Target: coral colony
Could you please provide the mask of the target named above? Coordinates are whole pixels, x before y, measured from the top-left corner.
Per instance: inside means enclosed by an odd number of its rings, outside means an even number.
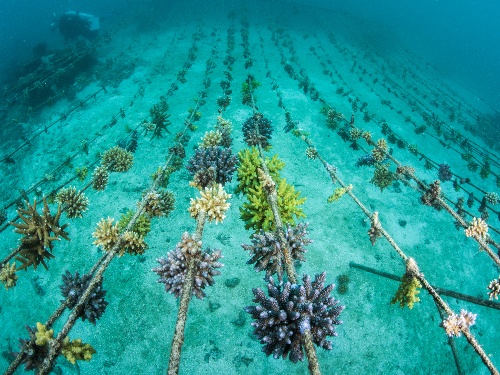
[[[213,30],[210,44],[201,23],[189,38],[184,63],[171,76],[173,80],[156,102],[140,110],[142,116],[132,121],[131,111],[152,98],[147,89],[155,76],[147,77],[127,105],[120,106],[93,139],[77,139],[77,152],[56,169],[44,170],[40,181],[28,181],[31,187],[0,211],[0,224],[20,235],[19,243],[0,264],[0,281],[8,294],[23,280],[21,270],[44,272],[56,256],[56,245],[79,233],[78,220],[91,214],[93,232],[88,234],[88,244],[99,257],[86,273],[71,270],[70,246],[66,248],[62,278],[60,304],[45,322],[29,321],[16,354],[6,374],[13,374],[20,365],[41,375],[61,371],[56,362],[61,355],[72,365],[93,359],[97,349],[78,338],[71,340],[68,336],[78,320],[103,325],[102,318],[113,298],[103,287],[105,271],[116,258],[135,256],[134,272],[139,272],[152,247],[163,246],[157,222],[170,216],[176,208],[175,192],[166,189],[173,178],[192,193],[182,199],[187,207],[188,226],[182,225],[177,217],[169,222],[168,232],[178,235],[177,245],[165,247],[151,270],[166,292],[178,299],[176,315],[162,305],[166,319],[176,320],[170,347],[168,374],[178,374],[186,331],[196,335],[197,329],[185,330],[187,324],[199,324],[187,314],[201,305],[189,306],[193,296],[203,301],[224,270],[222,249],[202,245],[210,241],[208,226],[224,227],[227,217],[239,217],[241,230],[246,229],[249,243],[240,245],[257,275],[240,292],[248,301],[238,307],[237,327],[246,326],[247,333],[238,333],[242,339],[253,330],[252,339],[261,342],[263,354],[296,363],[306,360],[311,374],[321,374],[316,348],[332,350],[344,305],[333,295],[340,294],[347,299],[360,289],[347,287],[355,278],[347,272],[329,277],[338,280],[339,288],[327,283],[327,272],[297,273],[308,258],[307,269],[316,269],[313,240],[309,237],[309,223],[300,222],[307,214],[306,198],[291,182],[303,183],[317,169],[305,167],[294,177],[272,145],[284,136],[299,160],[322,167],[333,187],[322,190],[324,203],[333,211],[348,200],[365,215],[364,240],[370,249],[376,249],[385,238],[406,267],[387,302],[418,311],[424,288],[444,315],[441,324],[443,337],[465,337],[491,373],[499,373],[471,331],[478,315],[462,309],[456,314],[425,277],[434,277],[431,269],[421,273],[416,258],[408,256],[384,228],[388,215],[358,198],[412,187],[422,205],[436,209],[435,215],[450,215],[461,234],[478,245],[497,267],[500,259],[491,246],[499,248],[492,238],[497,231],[489,220],[500,200],[494,189],[500,187],[500,177],[495,170],[498,164],[494,156],[444,121],[461,123],[467,132],[485,138],[479,115],[471,124],[468,113],[476,113],[464,104],[457,106],[444,93],[429,109],[422,105],[430,99],[404,101],[412,113],[403,113],[395,103],[419,95],[417,84],[411,95],[402,87],[392,90],[380,75],[361,65],[365,63],[330,32],[325,40],[352,62],[351,73],[375,95],[374,86],[384,93],[376,105],[363,99],[340,74],[316,34],[308,55],[319,61],[327,78],[319,84],[317,76],[301,65],[293,39],[285,29],[268,26],[270,47],[274,47],[286,78],[323,118],[313,126],[294,119],[296,105],[281,87],[268,60],[252,55],[249,21],[241,21],[241,42],[235,38],[234,11],[229,14],[233,25],[228,28],[225,56],[221,56],[219,28]],[[57,98],[51,87],[74,87],[77,82],[64,82],[80,59],[92,57],[95,49],[81,45],[79,57],[51,72],[41,67],[4,92],[10,106],[25,105],[23,122],[34,121],[33,112],[52,105]],[[160,151],[163,160],[148,171],[144,183],[128,177],[119,180],[135,187],[124,190],[138,200],[127,207],[91,207],[95,196],[104,197],[107,186],[117,186],[114,173],[129,173],[145,164],[136,163],[134,152],[150,145]],[[429,157],[419,141],[428,134],[448,149],[459,150],[462,160],[439,164]],[[177,103],[179,87],[190,80],[192,66],[202,76],[192,104],[172,113],[171,98]],[[481,287],[490,300],[467,299],[485,305],[497,303],[500,293],[500,275]],[[47,133],[50,128],[101,95],[109,95],[105,86],[43,129]],[[278,112],[272,115],[269,97],[257,108],[258,87],[267,85],[266,93],[276,97]],[[233,123],[224,116],[227,108],[234,108],[240,116],[237,139],[233,140]],[[353,158],[339,162],[331,148],[339,146],[345,141]],[[218,67],[223,69],[220,84],[222,96],[210,97],[212,83]],[[402,124],[390,124],[380,117],[380,108],[400,118]],[[126,69],[116,59],[108,59],[105,70],[116,69],[119,77]],[[203,107],[210,101],[218,106],[203,124]],[[201,71],[198,54],[209,45],[212,50]],[[318,130],[328,131],[329,144],[313,142]],[[350,163],[360,175],[346,183],[343,178]],[[242,49],[241,71],[234,70],[235,49]],[[265,70],[265,82],[250,73],[256,64]],[[15,151],[3,159],[9,167],[21,160]],[[411,139],[405,140],[400,130],[403,123],[411,127]],[[177,48],[186,37],[184,33],[173,38],[170,49]],[[114,137],[119,120],[124,122],[125,135]],[[488,189],[477,188],[477,177],[491,182]],[[368,180],[374,191],[360,185],[360,177],[366,174]],[[27,78],[41,72],[45,78],[31,84]],[[418,177],[423,172],[438,179],[428,183]],[[349,110],[345,115],[333,103],[347,103]],[[32,278],[35,290],[42,296],[45,290]],[[76,223],[72,233],[62,218]],[[255,359],[244,357],[240,360],[248,367]],[[41,44],[34,51],[42,55],[47,47]],[[205,356],[205,362],[212,367],[212,352]],[[108,149],[100,148],[108,138],[113,140]],[[217,310],[210,303],[201,313]],[[197,129],[208,124],[214,126],[201,133]],[[234,81],[240,79],[241,90],[234,90]],[[404,69],[403,79],[416,79]],[[242,141],[246,144],[240,150],[231,150]],[[406,153],[410,159],[400,162],[398,158]],[[401,227],[406,227],[407,218],[398,220]],[[475,205],[481,215],[470,214]],[[236,173],[236,184],[227,187]],[[157,368],[168,366],[158,359]],[[72,174],[63,178],[64,167]],[[260,47],[265,52],[263,32]],[[277,126],[282,129],[280,135],[274,135]],[[161,63],[152,70],[158,75]],[[78,157],[85,154],[86,165]],[[384,75],[391,74],[383,64]],[[114,217],[106,211],[121,213]],[[377,275],[388,274],[372,269]],[[107,75],[102,82],[112,81]],[[147,240],[154,234],[156,241]]]

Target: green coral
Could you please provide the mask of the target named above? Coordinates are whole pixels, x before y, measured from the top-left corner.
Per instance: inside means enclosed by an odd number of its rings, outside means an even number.
[[[75,173],[80,181],[84,181],[86,178],[88,174],[88,170],[87,166],[83,166],[82,168],[77,168],[75,169]]]
[[[260,181],[258,177],[257,169],[261,167],[261,160],[257,148],[254,147],[241,150],[238,154],[238,160],[237,179],[239,183],[235,191],[237,193],[242,192],[247,195],[250,189],[255,189],[260,185]],[[277,155],[273,155],[271,159],[266,157],[265,162],[269,171],[270,175],[274,181],[278,182],[282,179],[279,176],[280,170],[284,168],[285,163],[279,159]]]
[[[36,326],[38,331],[34,333],[36,338],[35,343],[39,346],[43,346],[49,343],[49,342],[53,337],[54,330],[53,329],[47,330],[46,326],[43,324],[39,322],[37,322]]]
[[[76,339],[71,342],[67,336],[63,342],[61,353],[69,362],[75,365],[77,360],[82,360],[89,361],[92,359],[92,355],[96,353],[96,351],[90,344],[82,343],[82,339]]]
[[[389,170],[390,163],[383,164],[378,162],[375,167],[374,175],[370,182],[379,187],[382,192],[384,188],[391,186],[394,180],[394,173]]]
[[[274,217],[261,186],[259,185],[255,188],[248,188],[248,202],[245,202],[240,209],[241,218],[245,221],[245,228],[257,230],[261,229],[268,231],[275,229]],[[288,224],[295,225],[295,218],[305,217],[305,215],[299,206],[305,202],[306,198],[299,198],[301,191],[295,191],[294,186],[286,183],[286,179],[282,179],[277,186],[277,202],[282,221],[284,225]]]
[[[417,278],[411,274],[405,273],[402,278],[401,283],[398,288],[396,294],[391,301],[391,304],[399,303],[401,308],[403,308],[406,306],[410,309],[412,309],[415,303],[419,302],[420,300],[417,296],[420,292],[421,285]]]
[[[131,229],[131,231],[136,233],[145,238],[150,231],[151,227],[151,221],[149,217],[145,214],[141,214],[138,218],[136,222]],[[118,228],[120,232],[123,232],[127,226],[134,215],[136,211],[132,210],[128,210],[125,214],[123,214],[118,222]]]
[[[351,185],[344,187],[340,187],[335,189],[333,194],[328,197],[327,201],[328,203],[337,202],[344,194],[352,189],[352,185]]]

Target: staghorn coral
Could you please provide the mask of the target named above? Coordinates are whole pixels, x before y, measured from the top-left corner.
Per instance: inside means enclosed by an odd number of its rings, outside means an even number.
[[[362,136],[363,135],[363,131],[361,129],[354,127],[349,130],[349,137],[351,141],[355,141],[359,140]]]
[[[271,146],[270,141],[272,134],[272,130],[271,121],[266,118],[260,113],[256,113],[246,120],[242,127],[242,130],[244,135],[244,139],[248,146],[255,146],[259,145],[265,149],[269,148]]]
[[[158,283],[165,283],[165,291],[174,294],[178,299],[181,295],[182,289],[186,274],[189,260],[194,258],[195,262],[194,282],[192,292],[197,298],[201,299],[205,298],[204,287],[214,285],[213,277],[221,274],[217,269],[224,265],[218,261],[222,256],[220,250],[211,250],[208,248],[204,251],[200,251],[201,246],[201,242],[196,242],[188,233],[184,233],[181,242],[177,244],[176,248],[168,252],[166,257],[157,258],[157,262],[161,265],[151,270],[160,277]]]
[[[245,221],[245,228],[257,230],[261,229],[268,231],[275,228],[274,218],[273,214],[263,190],[262,186],[258,185],[256,189],[248,188],[248,202],[245,202],[240,209],[241,218]],[[277,190],[277,202],[279,211],[284,225],[287,224],[295,224],[294,218],[306,217],[300,206],[305,202],[306,198],[299,198],[301,191],[295,191],[294,186],[287,183],[285,178],[279,182]]]
[[[324,287],[326,273],[322,272],[312,283],[309,274],[302,277],[303,285],[292,284],[288,282],[282,285],[276,285],[271,277],[267,285],[269,298],[260,288],[253,289],[254,300],[258,305],[245,307],[245,311],[251,315],[253,319],[254,334],[258,337],[263,345],[262,351],[268,356],[272,354],[274,358],[288,358],[294,363],[303,359],[302,339],[305,331],[309,331],[315,344],[327,350],[332,350],[332,341],[326,340],[327,336],[336,336],[335,326],[343,323],[338,318],[344,307],[337,304],[340,302],[329,296],[334,287],[334,284]]]
[[[201,197],[195,199],[191,198],[191,203],[188,210],[193,218],[197,218],[201,210],[202,211],[206,212],[208,221],[214,221],[215,219],[216,224],[223,221],[225,217],[225,213],[231,204],[226,202],[231,196],[231,194],[227,194],[220,183],[215,186],[211,187],[206,187],[204,190],[200,191]]]
[[[86,343],[82,343],[82,339],[76,339],[71,342],[68,336],[63,341],[62,346],[61,353],[71,364],[75,365],[77,360],[82,360],[89,361],[92,359],[92,355],[96,353],[96,351],[91,345]]]
[[[64,205],[64,209],[68,218],[73,219],[73,218],[82,217],[83,212],[87,211],[89,203],[88,199],[83,192],[77,191],[76,187],[71,186],[69,187],[60,189],[56,196],[55,200],[60,204]]]
[[[321,109],[321,113],[325,115],[326,117],[327,126],[333,130],[336,130],[342,120],[344,120],[344,117],[342,113],[338,112],[334,109],[329,106],[326,106]]]
[[[134,157],[132,153],[118,146],[116,146],[108,150],[103,153],[101,161],[101,165],[111,172],[124,172],[129,170],[132,166]]]
[[[449,337],[455,336],[456,337],[460,337],[462,332],[467,329],[471,326],[475,324],[477,314],[473,314],[462,309],[460,314],[454,314],[450,315],[442,321],[442,325],[446,332]]]
[[[283,266],[282,261],[283,251],[279,236],[274,232],[265,232],[261,230],[257,233],[253,234],[251,238],[252,244],[250,245],[242,244],[243,249],[250,252],[251,257],[246,264],[253,264],[256,271],[266,270],[266,279],[277,273],[280,283],[283,275]],[[307,229],[308,223],[304,224],[300,223],[294,227],[288,224],[284,232],[286,243],[284,244],[290,253],[292,259],[304,262],[305,260],[304,255],[306,251],[305,247],[313,242],[307,236]]]
[[[195,155],[189,159],[186,168],[193,177],[195,185],[201,188],[205,188],[211,184],[216,183],[224,185],[224,184],[232,180],[232,175],[236,169],[236,156],[232,154],[230,149],[218,146],[218,147],[197,148]]]
[[[480,240],[484,240],[487,238],[488,234],[488,226],[485,221],[480,218],[477,218],[475,216],[469,226],[465,229],[465,235],[468,237],[473,237]]]
[[[151,219],[145,214],[140,214],[136,221],[130,230],[138,234],[143,237],[144,237],[150,232],[151,228]],[[127,227],[132,218],[135,214],[135,210],[130,209],[124,214],[123,214],[117,224],[119,232],[123,232]]]
[[[498,279],[495,279],[490,282],[487,288],[490,291],[488,292],[489,298],[490,300],[497,299],[500,294],[500,277],[499,275]]]
[[[146,214],[150,217],[168,216],[174,208],[175,198],[172,192],[161,189],[147,192],[143,197],[146,201],[145,210]]]
[[[96,240],[92,243],[95,245],[102,248],[106,251],[110,251],[119,239],[119,230],[117,224],[113,224],[114,219],[109,217],[106,219],[102,218],[99,222],[96,229],[92,235]]]
[[[261,159],[258,151],[256,147],[252,147],[249,149],[243,149],[238,154],[238,164],[237,175],[238,185],[235,191],[237,193],[242,192],[247,195],[250,188],[256,189],[260,185],[260,181],[258,177],[258,169],[261,168]],[[285,163],[279,159],[275,153],[270,159],[266,157],[265,161],[271,177],[274,181],[278,182],[282,179],[279,176],[280,170],[284,168]]]
[[[382,227],[379,220],[378,216],[378,212],[374,212],[371,218],[370,217],[371,222],[371,226],[368,232],[372,246],[375,245],[376,242],[378,238],[382,237]]]
[[[16,228],[14,232],[24,235],[21,239],[20,251],[15,259],[23,263],[19,270],[32,266],[36,269],[40,263],[48,270],[45,260],[55,257],[50,252],[54,246],[53,242],[58,241],[62,238],[69,240],[68,234],[63,230],[70,224],[65,224],[60,227],[59,221],[61,213],[61,205],[58,206],[57,213],[52,217],[49,207],[45,198],[42,199],[44,205],[42,215],[37,212],[37,202],[35,198],[32,206],[25,200],[26,208],[19,208],[17,212],[19,217],[24,223],[20,223],[10,222]]]
[[[7,263],[0,271],[0,280],[4,285],[7,291],[10,288],[15,287],[17,282],[18,277],[16,274],[16,266],[15,262],[11,264]]]
[[[146,127],[146,136],[148,131],[153,131],[152,140],[156,137],[163,137],[162,131],[164,130],[169,133],[167,126],[172,123],[167,119],[171,116],[167,112],[170,107],[163,96],[158,103],[154,104],[152,108],[150,108],[151,122],[152,123],[148,123],[149,127]]]
[[[119,251],[118,256],[123,256],[125,252],[132,255],[140,255],[144,253],[147,247],[147,245],[144,240],[144,236],[134,231],[125,231],[122,236],[122,243]]]
[[[61,293],[64,299],[68,301],[68,308],[73,309],[87,288],[93,276],[85,273],[81,278],[77,270],[73,276],[68,270],[62,276],[63,284],[60,285]],[[91,324],[96,324],[96,320],[100,319],[104,313],[108,302],[104,299],[106,291],[102,289],[102,279],[92,291],[79,314],[83,321],[88,320]]]
[[[92,180],[92,186],[94,190],[98,191],[102,191],[106,188],[109,178],[109,173],[106,167],[104,166],[99,166],[97,167],[96,167],[93,173]]]

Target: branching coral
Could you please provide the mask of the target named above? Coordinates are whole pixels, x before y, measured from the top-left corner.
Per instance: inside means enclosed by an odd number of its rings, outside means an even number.
[[[391,301],[391,304],[399,303],[401,308],[408,306],[411,310],[415,303],[421,300],[416,296],[420,293],[419,289],[422,287],[417,277],[420,273],[418,266],[414,259],[410,257],[406,261],[406,272],[403,276],[395,296]]]
[[[106,219],[102,218],[99,222],[95,231],[94,231],[92,235],[96,240],[92,243],[95,245],[103,248],[105,250],[109,252],[118,240],[119,236],[119,232],[118,225],[113,223],[114,219],[109,217]]]
[[[101,165],[105,167],[108,171],[115,172],[124,172],[129,170],[132,166],[134,157],[132,153],[118,146],[116,146],[104,152],[102,156]]]
[[[274,358],[287,357],[294,363],[303,359],[302,339],[305,332],[309,331],[315,344],[327,350],[332,350],[332,342],[326,339],[327,336],[336,336],[335,326],[342,323],[338,318],[344,307],[337,304],[340,302],[329,296],[334,287],[334,284],[324,287],[326,272],[316,276],[313,283],[309,275],[304,275],[302,279],[303,285],[292,284],[288,282],[283,285],[276,285],[271,277],[267,286],[269,298],[260,288],[253,289],[254,297],[253,301],[259,304],[255,306],[248,306],[244,309],[255,320],[252,324],[254,332],[264,346],[263,350],[268,356],[272,354]]]
[[[77,191],[76,187],[71,186],[67,188],[62,188],[57,194],[55,199],[59,203],[63,205],[68,218],[72,218],[81,217],[83,212],[87,211],[89,203],[88,199],[83,192]]]
[[[220,147],[215,147],[197,148],[195,155],[189,159],[186,168],[193,177],[194,182],[197,187],[204,188],[214,183],[222,184],[223,185],[232,180],[232,175],[236,169],[236,156],[232,154],[230,149],[218,146]]]
[[[282,245],[277,234],[273,232],[265,232],[261,229],[258,233],[253,234],[251,238],[252,244],[250,245],[242,244],[243,249],[249,251],[252,257],[247,262],[247,264],[255,264],[253,268],[257,271],[266,270],[266,279],[276,274],[281,282],[283,274],[283,250]],[[305,261],[304,254],[308,250],[304,247],[313,242],[307,236],[307,224],[300,223],[294,227],[288,224],[284,233],[286,242],[284,245],[288,250],[292,259],[300,261]]]
[[[372,149],[371,154],[373,158],[374,159],[378,162],[382,162],[386,157],[386,153],[388,149],[388,146],[386,141],[382,138],[377,141],[376,145],[377,146]]]
[[[473,314],[462,309],[460,314],[455,314],[449,315],[446,319],[442,321],[442,325],[446,332],[449,337],[455,336],[456,337],[460,337],[462,332],[467,329],[471,326],[475,324],[477,314]]]
[[[499,275],[498,279],[495,279],[490,282],[487,288],[490,291],[488,292],[489,298],[490,300],[494,299],[498,299],[498,297],[500,294],[500,277]]]
[[[89,361],[92,359],[92,355],[96,353],[95,349],[91,345],[86,343],[82,343],[82,339],[76,339],[72,341],[67,337],[63,341],[62,346],[61,353],[71,364],[75,365],[77,360],[82,360]]]
[[[406,273],[402,276],[401,282],[395,295],[391,301],[391,304],[399,303],[400,307],[403,308],[406,306],[410,309],[412,309],[415,303],[419,302],[421,300],[416,296],[420,292],[419,290],[422,286],[416,277],[410,274]]]
[[[153,106],[150,110],[151,120],[149,127],[146,127],[146,136],[148,131],[153,131],[152,140],[156,137],[162,137],[162,131],[164,130],[169,133],[167,126],[172,123],[167,119],[171,116],[167,112],[169,108],[168,104],[163,96],[160,101]]]
[[[73,309],[87,288],[93,276],[86,274],[81,277],[77,271],[73,276],[68,270],[66,273],[62,275],[63,284],[60,285],[61,293],[64,298],[68,300],[68,308]],[[104,314],[108,302],[104,299],[106,291],[102,289],[102,280],[95,287],[84,304],[79,314],[83,321],[87,320],[93,324]]]
[[[165,291],[173,294],[177,297],[181,297],[182,289],[186,274],[189,260],[194,258],[195,262],[195,272],[193,289],[193,293],[197,298],[202,299],[205,297],[204,289],[207,285],[211,286],[215,283],[213,277],[221,274],[217,269],[224,265],[217,261],[222,257],[220,250],[211,251],[208,247],[205,251],[201,251],[201,242],[196,242],[188,233],[184,233],[181,242],[177,244],[176,248],[167,253],[167,257],[156,259],[160,266],[152,270],[161,278],[157,282],[165,284]]]
[[[316,148],[312,147],[308,147],[305,151],[306,156],[310,159],[316,159],[318,155],[318,152]]]
[[[17,209],[18,215],[24,223],[20,223],[10,222],[16,228],[14,232],[24,235],[21,239],[20,251],[16,257],[23,265],[18,269],[23,269],[32,265],[36,268],[40,263],[48,270],[45,260],[55,257],[50,252],[54,246],[53,242],[58,241],[62,238],[69,240],[68,234],[63,230],[70,224],[65,224],[60,227],[59,221],[61,213],[61,205],[58,206],[57,213],[52,217],[49,207],[45,198],[43,199],[44,207],[41,216],[37,211],[37,203],[36,198],[32,206],[26,201],[26,209],[22,208]]]
[[[490,192],[485,195],[485,199],[489,204],[494,205],[498,204],[500,200],[500,198],[498,194],[494,192]]]
[[[465,235],[468,237],[472,237],[477,239],[484,240],[487,238],[488,234],[488,226],[486,222],[480,218],[477,218],[475,216],[469,226],[465,229]]]
[[[439,164],[438,175],[440,180],[444,182],[444,181],[448,181],[452,179],[453,175],[448,164],[444,163],[443,164]]]
[[[271,121],[266,118],[260,113],[255,113],[254,115],[246,120],[242,127],[245,142],[250,146],[254,146],[259,145],[265,149],[271,146],[270,141],[272,134],[272,130]]]
[[[370,182],[374,184],[375,186],[379,187],[382,192],[384,188],[391,186],[394,180],[394,174],[389,169],[390,164],[388,163],[384,164],[380,163],[376,163],[373,177]]]
[[[376,242],[378,238],[382,237],[382,227],[378,217],[378,212],[374,212],[371,218],[371,226],[368,232],[372,246],[375,245]]]
[[[220,143],[220,147],[221,146],[228,148],[231,146],[232,142],[231,131],[232,133],[232,125],[231,121],[225,119],[219,116],[217,119],[217,123],[215,126],[215,130],[219,132],[220,133],[222,138]]]
[[[13,263],[11,264],[7,264],[1,269],[0,274],[0,282],[2,282],[7,290],[10,288],[15,287],[17,282],[18,277],[16,274],[16,265],[17,264]]]
[[[120,250],[118,254],[119,256],[123,256],[125,252],[132,255],[140,255],[144,253],[147,247],[147,245],[144,240],[144,236],[134,231],[125,231],[122,236],[122,242]]]
[[[20,347],[21,354],[23,354],[23,358],[22,363],[25,365],[24,368],[25,371],[30,371],[36,369],[41,365],[48,354],[48,345],[39,346],[34,342],[37,340],[36,333],[31,327],[27,326],[26,327],[30,336],[30,340],[19,339]]]
[[[238,154],[238,161],[237,178],[239,183],[235,191],[237,193],[242,192],[247,194],[250,188],[256,189],[260,184],[257,170],[261,167],[261,160],[257,148],[253,147],[252,148],[241,150]],[[274,181],[278,182],[280,181],[279,172],[284,168],[285,163],[279,159],[276,154],[271,158],[266,158],[265,162],[271,176]]]
[[[441,196],[441,192],[440,181],[436,179],[424,193],[421,197],[421,201],[424,205],[428,205],[433,207],[437,210],[441,210],[441,205],[438,200]]]
[[[275,229],[274,216],[261,186],[260,185],[255,188],[248,188],[248,202],[245,202],[240,209],[241,218],[245,221],[245,228],[257,230],[262,229],[265,231]],[[295,218],[306,217],[300,206],[305,202],[306,198],[299,198],[301,191],[295,191],[294,186],[287,184],[286,179],[282,179],[277,188],[277,201],[278,207],[282,220],[283,224],[295,224]]]
[[[93,173],[92,180],[92,186],[94,190],[98,191],[102,191],[106,188],[109,178],[109,173],[106,167],[104,166],[99,166],[97,167],[96,167]]]
[[[145,214],[141,214],[136,221],[130,230],[138,234],[143,237],[144,237],[150,232],[151,228],[151,219]],[[128,210],[120,219],[117,224],[120,232],[124,231],[128,225],[135,213],[135,210]]]
[[[213,131],[209,131],[205,133],[200,142],[199,145],[201,148],[212,147],[216,147],[221,145],[222,141],[222,135],[219,131],[215,130]]]
[[[41,346],[47,345],[51,339],[52,341],[54,331],[53,329],[47,330],[46,326],[43,324],[39,322],[37,322],[36,326],[37,330],[35,333],[36,340],[35,341],[36,345]]]
[[[201,197],[195,199],[191,198],[191,203],[188,210],[193,218],[197,218],[200,212],[202,211],[206,212],[208,221],[214,221],[215,219],[216,224],[223,221],[225,217],[225,213],[231,204],[226,201],[231,197],[231,194],[227,194],[224,190],[221,184],[217,184],[216,186],[208,187],[201,191],[200,190]]]
[[[351,191],[353,187],[352,184],[345,187],[340,187],[335,189],[333,194],[328,197],[327,200],[328,203],[337,202],[343,195],[349,191]]]
[[[165,190],[151,191],[146,193],[143,199],[146,199],[145,212],[151,217],[168,216],[174,208],[175,199],[173,193]]]

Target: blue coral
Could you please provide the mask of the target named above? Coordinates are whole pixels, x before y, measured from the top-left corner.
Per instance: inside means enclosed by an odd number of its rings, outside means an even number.
[[[267,285],[269,297],[259,288],[253,289],[254,300],[259,305],[246,307],[245,311],[250,314],[254,320],[253,324],[255,334],[263,345],[263,350],[268,356],[272,354],[274,358],[288,358],[294,363],[303,360],[303,336],[306,331],[310,332],[314,343],[328,350],[332,349],[332,341],[326,340],[327,336],[337,336],[334,326],[343,323],[338,318],[344,308],[330,294],[335,285],[324,286],[326,275],[323,271],[312,283],[309,275],[303,275],[303,285],[292,284],[288,282],[282,285],[275,285],[272,277]]]
[[[251,117],[246,120],[242,127],[245,142],[250,146],[255,146],[259,144],[264,148],[267,148],[271,146],[270,141],[272,137],[272,133],[273,129],[271,123],[272,122],[259,113],[256,113]]]
[[[199,187],[204,188],[214,183],[219,183],[223,185],[231,180],[236,167],[237,157],[233,154],[229,148],[217,146],[203,148],[201,147],[197,149],[195,155],[192,156],[187,163],[186,168],[194,178],[195,182]]]

